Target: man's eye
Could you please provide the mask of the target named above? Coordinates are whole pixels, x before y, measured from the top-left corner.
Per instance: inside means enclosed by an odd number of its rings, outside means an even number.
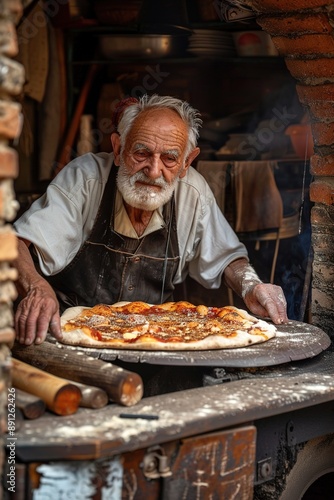
[[[177,162],[177,158],[174,156],[169,155],[165,155],[162,157],[162,161],[167,165],[173,165]]]
[[[138,160],[142,160],[146,158],[147,158],[148,154],[147,152],[143,151],[136,151],[134,154],[135,158],[140,159]]]

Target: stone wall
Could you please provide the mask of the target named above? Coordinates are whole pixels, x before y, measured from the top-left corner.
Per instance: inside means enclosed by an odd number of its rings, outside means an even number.
[[[16,25],[22,15],[22,3],[17,0],[1,0],[0,5],[0,436],[1,440],[0,455],[0,473],[5,470],[6,463],[4,449],[6,444],[4,436],[9,421],[8,390],[10,386],[10,368],[11,364],[10,347],[14,339],[13,316],[13,301],[16,297],[16,289],[14,283],[16,276],[16,271],[13,266],[13,262],[17,256],[17,245],[16,238],[10,222],[15,218],[18,209],[13,186],[13,182],[18,173],[18,159],[16,153],[10,144],[20,134],[21,112],[21,106],[15,100],[22,90],[24,79],[24,71],[22,66],[12,59],[18,54],[18,46],[16,34]],[[0,484],[0,498],[3,498],[3,489]],[[11,409],[15,407],[11,405]]]

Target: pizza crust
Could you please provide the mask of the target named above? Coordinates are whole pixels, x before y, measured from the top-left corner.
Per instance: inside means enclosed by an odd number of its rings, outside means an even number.
[[[160,342],[157,340],[152,341],[150,334],[144,335],[141,334],[141,339],[133,343],[125,343],[114,340],[97,340],[86,334],[82,328],[73,329],[69,331],[63,331],[63,343],[69,345],[87,347],[116,349],[131,350],[170,351],[182,351],[205,350],[223,349],[244,347],[268,341],[276,335],[276,327],[272,324],[254,317],[250,315],[247,311],[230,306],[227,306],[232,310],[237,310],[239,315],[245,320],[251,322],[254,329],[261,329],[255,333],[251,333],[238,329],[231,335],[227,337],[212,334],[201,340],[197,340],[193,342]],[[69,321],[74,319],[86,309],[90,309],[89,307],[79,306],[67,308],[61,317],[61,324],[62,328]],[[119,302],[112,305],[118,307],[129,304],[129,302]],[[130,338],[136,337],[133,332],[129,332]],[[170,308],[167,302],[166,309]]]

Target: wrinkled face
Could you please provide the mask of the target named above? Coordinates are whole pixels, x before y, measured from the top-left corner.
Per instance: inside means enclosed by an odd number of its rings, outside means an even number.
[[[120,166],[117,179],[117,185],[125,201],[133,207],[145,210],[153,210],[166,203],[171,197],[179,178],[184,176],[191,162],[197,155],[199,151],[197,147],[186,159],[185,152],[188,140],[188,130],[186,125],[175,111],[167,109],[152,109],[142,113],[135,121],[133,126],[128,135],[123,150],[121,150],[119,135],[113,134],[112,139],[116,165]]]

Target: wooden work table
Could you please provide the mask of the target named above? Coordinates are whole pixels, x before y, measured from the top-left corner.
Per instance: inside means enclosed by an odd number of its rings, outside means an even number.
[[[67,416],[58,416],[47,412],[37,420],[24,420],[15,434],[6,438],[8,444],[13,446],[16,460],[15,479],[17,498],[62,498],[65,492],[70,499],[125,498],[175,499],[180,498],[192,499],[202,487],[213,498],[233,498],[237,487],[241,498],[251,498],[254,484],[261,483],[261,470],[266,472],[266,480],[274,477],[283,435],[289,444],[297,445],[315,437],[333,432],[334,390],[334,352],[326,351],[313,358],[264,369],[259,373],[247,372],[241,380],[238,374],[233,374],[232,381],[146,398],[130,408],[111,403],[100,409],[79,409],[77,413]],[[122,414],[142,415],[150,418],[122,418]]]
[[[80,409],[75,415],[65,416],[57,416],[47,413],[37,420],[25,420],[17,433],[16,454],[20,461],[66,459],[74,460],[94,459],[113,455],[170,441],[234,426],[242,425],[257,419],[301,409],[313,405],[315,400],[320,404],[334,399],[334,353],[327,351],[312,359],[269,369],[259,376],[216,385],[145,398],[129,409],[116,404],[111,404],[99,410]],[[121,414],[149,415],[159,419],[149,420],[141,418],[120,418]],[[322,370],[324,360],[329,371]]]

